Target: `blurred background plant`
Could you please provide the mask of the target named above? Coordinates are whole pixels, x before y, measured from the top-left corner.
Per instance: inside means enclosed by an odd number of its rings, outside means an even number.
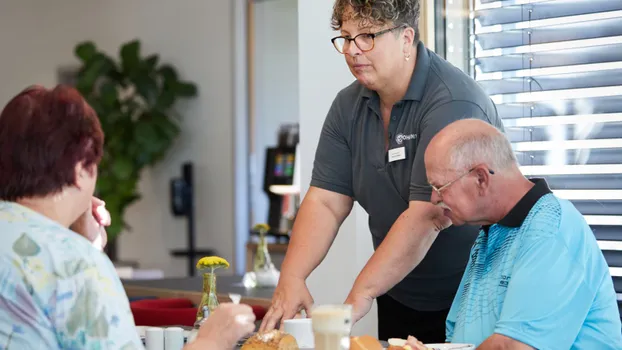
[[[106,202],[106,207],[111,213],[112,223],[107,232],[111,242],[125,229],[130,229],[124,219],[125,209],[141,197],[137,187],[143,169],[156,164],[163,159],[180,133],[179,122],[180,117],[173,108],[178,98],[191,98],[197,96],[197,88],[194,83],[179,79],[176,69],[171,64],[160,64],[157,53],[142,57],[140,40],[133,40],[123,44],[120,48],[118,61],[99,50],[92,41],[80,42],[75,48],[74,52],[82,64],[77,76],[76,87],[98,114],[105,135],[104,154],[99,170],[99,176],[95,194]]]

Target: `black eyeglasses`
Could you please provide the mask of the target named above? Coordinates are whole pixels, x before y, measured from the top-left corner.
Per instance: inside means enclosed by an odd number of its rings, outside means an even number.
[[[402,25],[383,30],[373,33],[363,33],[359,34],[354,37],[346,36],[338,36],[331,39],[331,41],[338,52],[342,54],[345,52],[345,46],[353,41],[358,48],[363,52],[367,52],[372,50],[375,45],[375,38],[383,34],[399,29],[406,27]]]

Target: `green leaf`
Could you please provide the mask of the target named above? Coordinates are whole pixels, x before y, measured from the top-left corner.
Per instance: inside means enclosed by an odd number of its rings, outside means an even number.
[[[153,121],[158,129],[166,139],[173,139],[178,136],[181,130],[177,124],[172,118],[170,118],[163,114],[155,111],[152,115]]]
[[[112,171],[114,175],[120,179],[125,179],[129,178],[132,174],[134,170],[133,163],[129,159],[122,157],[117,157],[112,165]]]
[[[147,120],[142,120],[137,123],[135,134],[135,140],[141,144],[144,147],[148,149],[154,144],[158,141],[158,135],[156,130],[153,124]]]
[[[96,47],[94,43],[90,41],[86,41],[81,43],[76,46],[74,51],[75,55],[79,58],[84,62],[86,62],[92,59],[96,53]]]
[[[187,97],[193,97],[197,95],[197,86],[191,83],[182,82],[178,82],[176,85],[175,91],[178,96]]]
[[[156,99],[158,95],[158,87],[156,81],[147,75],[140,74],[132,79],[134,83],[138,92],[148,103],[148,104],[152,105],[156,103]]]
[[[140,56],[139,58],[140,50],[140,42],[137,40],[133,40],[123,45],[120,50],[120,54],[122,63],[123,72],[128,75],[133,75],[140,67]]]
[[[114,63],[105,55],[98,53],[85,65],[78,76],[77,89],[84,95],[90,95],[90,93],[93,89],[93,87],[100,77],[107,75],[110,71],[114,70]]]
[[[109,107],[114,106],[118,101],[118,92],[115,84],[109,82],[105,82],[107,83],[103,84],[100,90],[100,99],[103,104]]]
[[[143,67],[145,71],[149,73],[153,72],[159,61],[159,55],[155,54],[148,56],[143,62]]]
[[[164,65],[159,69],[159,74],[161,75],[164,80],[164,85],[167,87],[174,87],[178,81],[178,76],[176,70],[170,65]]]
[[[176,96],[175,92],[167,89],[166,89],[161,92],[161,93],[156,103],[156,108],[162,110],[166,110],[170,108],[171,108],[175,101],[176,97]]]

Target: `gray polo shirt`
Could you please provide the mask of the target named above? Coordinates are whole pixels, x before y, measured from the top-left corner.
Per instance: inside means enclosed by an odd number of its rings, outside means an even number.
[[[424,160],[424,152],[432,137],[444,127],[454,121],[466,118],[479,118],[503,130],[502,123],[491,100],[475,81],[419,43],[417,47],[417,59],[415,69],[405,96],[393,107],[389,127],[390,150],[397,151],[398,158],[402,149],[406,158],[389,162],[389,152],[385,152],[384,130],[378,94],[366,88],[356,81],[338,93],[326,117],[315,156],[311,185],[317,187],[353,197],[369,214],[369,225],[375,249],[379,246],[395,221],[407,208],[410,201],[430,201],[431,189],[427,182]],[[450,307],[468,260],[470,249],[478,233],[478,227],[466,226],[452,227],[441,232],[423,261],[388,293],[392,298],[411,308],[422,311],[442,310]]]

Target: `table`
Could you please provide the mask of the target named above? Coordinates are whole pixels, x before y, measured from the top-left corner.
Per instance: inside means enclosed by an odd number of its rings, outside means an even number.
[[[187,298],[197,305],[200,304],[202,292],[202,276],[195,277],[169,278],[150,280],[122,280],[123,285],[129,298],[137,297],[150,296],[161,298]],[[230,302],[229,293],[235,293],[241,295],[240,303],[259,306],[269,308],[274,291],[274,288],[259,288],[247,289],[241,284],[242,276],[235,276],[219,275],[217,278],[217,295],[219,302]]]

